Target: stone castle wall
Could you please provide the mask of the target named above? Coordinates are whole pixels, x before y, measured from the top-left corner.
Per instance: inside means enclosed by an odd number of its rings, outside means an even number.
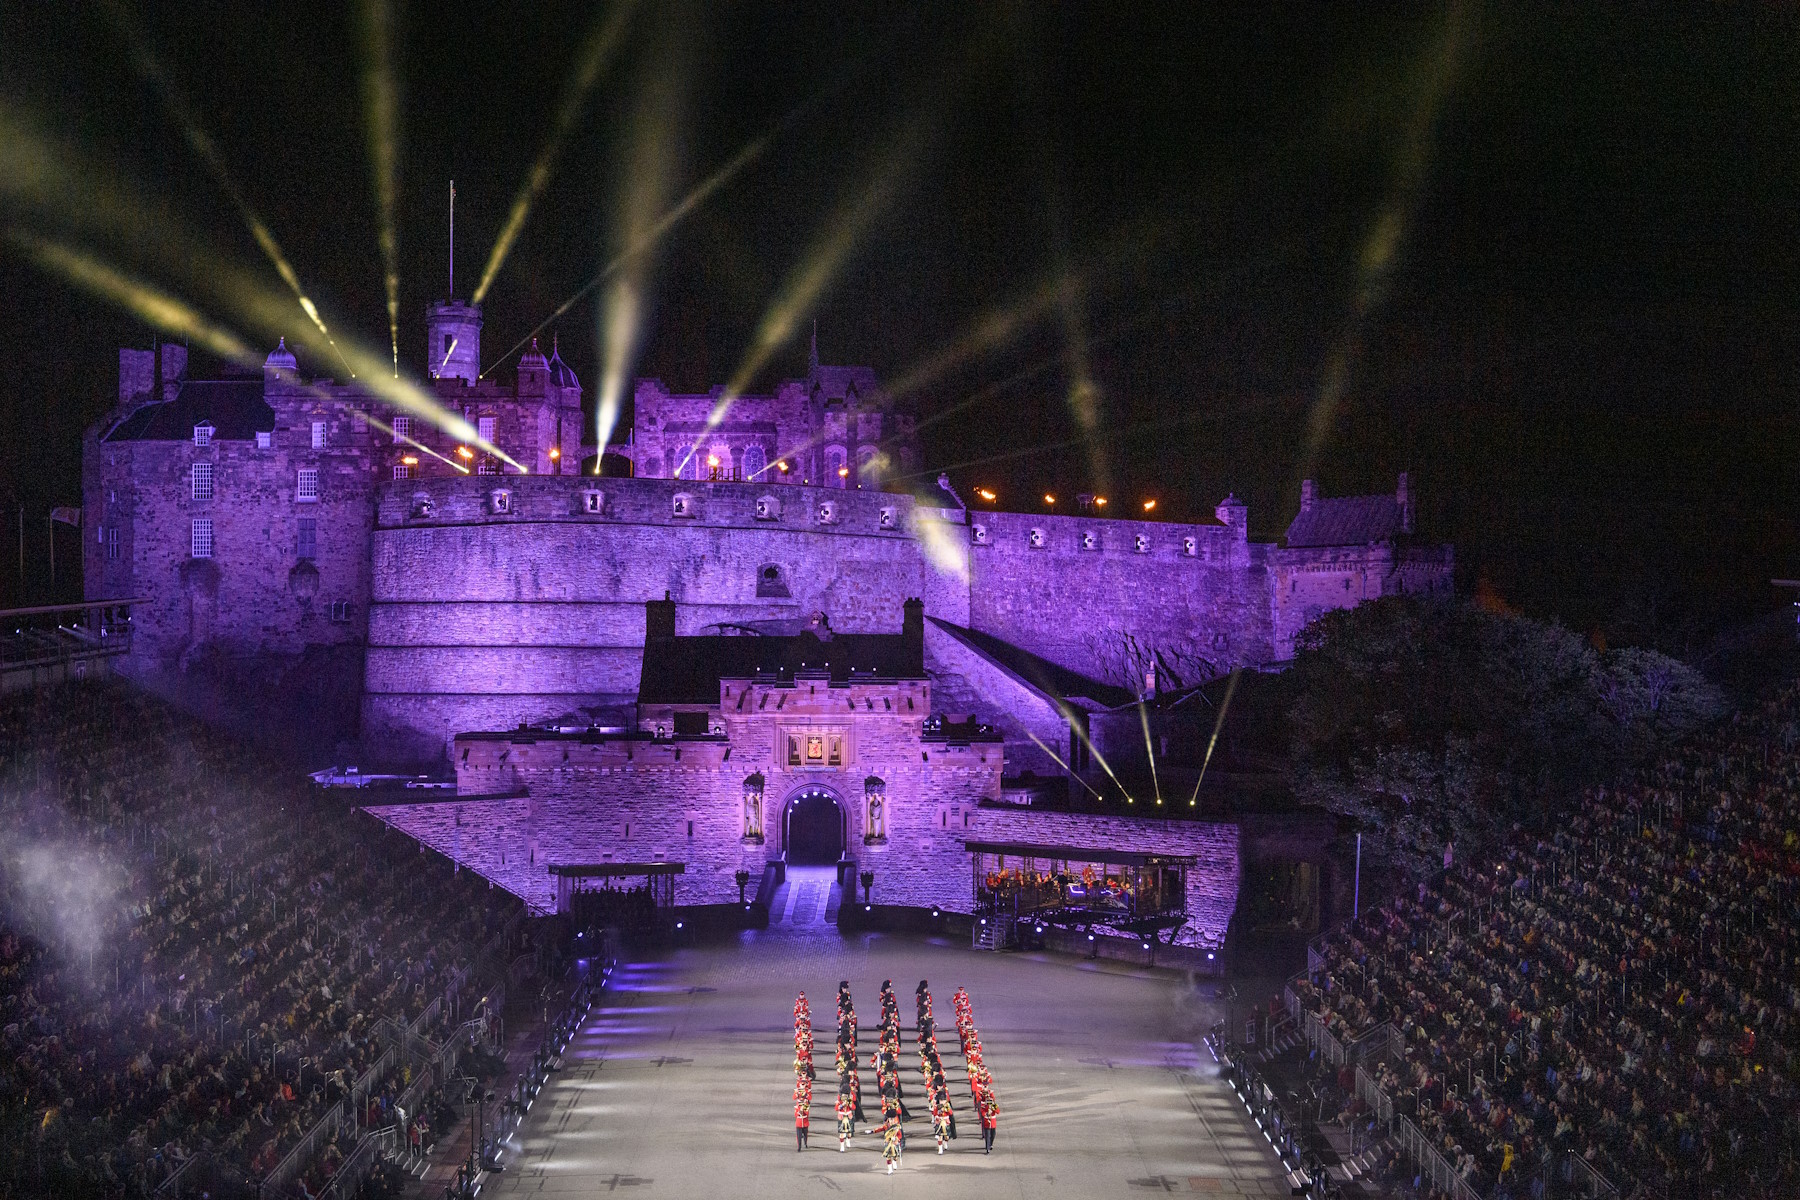
[[[964,527],[943,522],[905,496],[865,491],[659,479],[489,476],[385,483],[378,488],[364,728],[372,742],[435,756],[456,732],[510,728],[586,705],[629,702],[638,692],[645,600],[667,594],[678,603],[679,633],[698,633],[718,624],[799,620],[823,610],[841,632],[887,632],[900,625],[904,599],[921,595],[929,611],[960,623],[968,620],[968,589],[955,555]],[[922,554],[920,536],[950,556]],[[505,512],[497,511],[495,493],[506,492]]]
[[[1196,683],[1234,665],[1265,662],[1273,657],[1268,575],[1273,546],[1248,542],[1243,525],[1186,525],[1038,514],[978,513],[971,516],[971,626],[1094,679],[1138,689],[1144,647],[1160,649],[1169,665],[1187,664],[1186,684]]]

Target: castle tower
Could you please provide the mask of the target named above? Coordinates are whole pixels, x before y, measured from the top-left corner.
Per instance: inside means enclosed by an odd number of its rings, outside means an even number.
[[[426,310],[427,328],[427,373],[432,378],[457,378],[471,384],[475,382],[480,372],[480,337],[482,318],[480,306],[450,300],[429,303]]]

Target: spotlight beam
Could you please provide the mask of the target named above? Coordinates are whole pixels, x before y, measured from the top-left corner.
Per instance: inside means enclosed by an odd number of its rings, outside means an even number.
[[[1439,116],[1458,78],[1461,62],[1475,37],[1473,5],[1457,1],[1445,13],[1443,27],[1423,56],[1423,83],[1402,133],[1400,147],[1392,167],[1386,200],[1367,232],[1358,256],[1356,288],[1343,330],[1326,357],[1319,390],[1310,409],[1300,469],[1302,477],[1309,476],[1331,433],[1362,358],[1369,323],[1385,302],[1406,239],[1425,193],[1435,156],[1434,135]]]
[[[1215,723],[1205,753],[1201,770],[1197,776],[1189,806],[1195,806],[1199,790],[1214,750],[1226,714],[1228,710],[1242,671],[1242,667],[1234,667],[1228,680],[1226,691],[1215,719]]]
[[[744,146],[730,159],[661,217],[646,237],[615,256],[600,271],[517,342],[483,369],[483,375],[492,371],[612,277],[634,257],[648,252],[659,241],[766,150],[772,135],[764,134]]]
[[[1142,726],[1153,784],[1156,805],[1161,806],[1163,802],[1155,762],[1155,753],[1145,704],[1141,699],[1137,705]]]
[[[1032,733],[1027,728],[1026,735],[1073,778],[1104,804],[1106,799],[1096,790],[1059,756]]]
[[[677,477],[711,432],[722,423],[735,402],[775,352],[785,345],[877,216],[886,208],[907,170],[919,160],[934,120],[922,116],[912,120],[878,165],[874,173],[853,198],[841,204],[786,281],[764,315],[745,356],[708,415],[702,431],[672,473]]]
[[[360,16],[363,48],[362,85],[367,137],[378,218],[378,242],[383,264],[394,375],[398,376],[399,259],[397,217],[400,151],[399,132],[400,89],[392,58],[396,19],[391,0],[362,0]]]
[[[104,238],[125,249],[155,256],[166,272],[182,278],[188,291],[205,295],[215,310],[228,314],[234,326],[274,342],[280,335],[318,359],[340,355],[366,390],[385,403],[427,421],[458,440],[475,445],[523,473],[526,467],[483,439],[464,417],[442,405],[418,382],[391,373],[375,352],[349,336],[330,344],[309,322],[296,324],[289,295],[269,287],[264,279],[207,247],[153,199],[128,186],[102,164],[88,162],[78,149],[56,143],[41,134],[5,100],[0,98],[0,158],[10,169],[0,172],[0,194],[58,223]],[[33,240],[51,248],[51,253],[35,255],[51,271],[173,333],[201,342],[222,356],[259,368],[264,357],[246,349],[236,333],[205,318],[197,307],[179,299],[163,285],[143,282],[105,256],[23,229],[13,240],[30,254]]]
[[[589,95],[611,60],[637,6],[638,0],[621,0],[604,19],[596,19],[581,50],[574,73],[566,88],[550,135],[515,196],[513,204],[492,249],[471,302],[479,305],[492,285],[525,224],[531,210],[547,186],[567,138],[577,126]]]
[[[193,109],[151,50],[148,37],[120,0],[107,0],[105,7],[126,42],[132,62],[140,77],[155,90],[166,111],[182,132],[189,145],[230,201],[256,242],[284,282],[294,294],[297,304],[330,343],[332,338],[313,300],[308,296],[271,230],[251,205],[227,167],[222,153],[200,122]]]
[[[192,340],[221,358],[246,366],[260,365],[261,357],[234,332],[209,320],[188,302],[117,269],[86,252],[16,227],[7,230],[6,237],[41,269],[62,278],[78,288],[126,310],[167,335]]]

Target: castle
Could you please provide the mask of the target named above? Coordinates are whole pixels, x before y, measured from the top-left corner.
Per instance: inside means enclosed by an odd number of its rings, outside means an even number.
[[[1228,495],[1209,524],[970,509],[945,478],[921,489],[914,415],[884,393],[873,370],[820,365],[815,345],[806,377],[716,411],[721,393],[679,396],[652,379],[637,384],[623,471],[584,472],[582,386],[557,352],[532,345],[504,384],[480,373],[480,309],[443,301],[427,308],[429,392],[479,435],[462,442],[350,382],[304,378],[285,344],[271,352],[260,374],[190,380],[181,347],[120,351],[119,404],[84,437],[85,585],[89,599],[136,598],[128,673],[167,680],[213,656],[267,664],[332,664],[311,703],[359,712],[362,743],[387,758],[455,762],[465,793],[517,731],[612,731],[626,739],[565,770],[594,772],[638,735],[694,765],[775,735],[738,725],[717,678],[655,704],[658,637],[644,614],[652,601],[666,636],[724,643],[812,636],[903,636],[917,668],[896,678],[911,692],[834,696],[830,705],[908,702],[907,737],[865,739],[855,769],[895,787],[927,787],[899,769],[920,753],[925,720],[993,731],[943,752],[972,772],[928,806],[939,828],[1000,794],[1001,777],[1085,769],[1085,721],[1161,689],[1191,686],[1236,667],[1266,668],[1291,656],[1296,634],[1318,613],[1387,594],[1450,590],[1451,549],[1416,541],[1406,476],[1392,494],[1325,499],[1308,482],[1282,544],[1251,541],[1245,505]],[[570,803],[568,785],[521,781],[528,753],[507,758],[505,786]],[[719,762],[704,793],[732,794],[720,811],[740,813],[744,776]],[[706,835],[748,854],[742,823]],[[919,815],[897,796],[896,828]]]

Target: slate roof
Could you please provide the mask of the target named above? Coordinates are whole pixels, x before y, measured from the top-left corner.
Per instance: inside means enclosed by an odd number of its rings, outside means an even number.
[[[844,399],[853,390],[859,399],[866,401],[876,396],[879,386],[874,370],[866,366],[842,366],[820,365],[809,370],[808,381],[809,389],[816,389],[819,394],[828,399]]]
[[[105,435],[104,441],[151,440],[192,441],[194,426],[208,420],[215,426],[214,439],[251,441],[258,431],[274,431],[275,415],[263,397],[263,379],[258,376],[245,378],[182,381],[173,400],[145,404]]]
[[[922,644],[909,644],[903,634],[834,634],[824,641],[808,630],[791,636],[706,635],[648,639],[645,644],[638,703],[718,704],[721,680],[763,677],[790,681],[797,671],[824,671],[835,684],[857,679],[924,679]]]
[[[1135,698],[1129,689],[1101,682],[1061,666],[985,632],[959,626],[935,617],[927,617],[933,624],[959,641],[1045,693],[1060,698],[1078,698],[1091,701],[1104,708],[1115,708],[1132,702]]]
[[[1390,540],[1405,534],[1404,514],[1398,499],[1392,493],[1338,498],[1317,498],[1297,514],[1286,533],[1286,544],[1290,547],[1354,546]]]

